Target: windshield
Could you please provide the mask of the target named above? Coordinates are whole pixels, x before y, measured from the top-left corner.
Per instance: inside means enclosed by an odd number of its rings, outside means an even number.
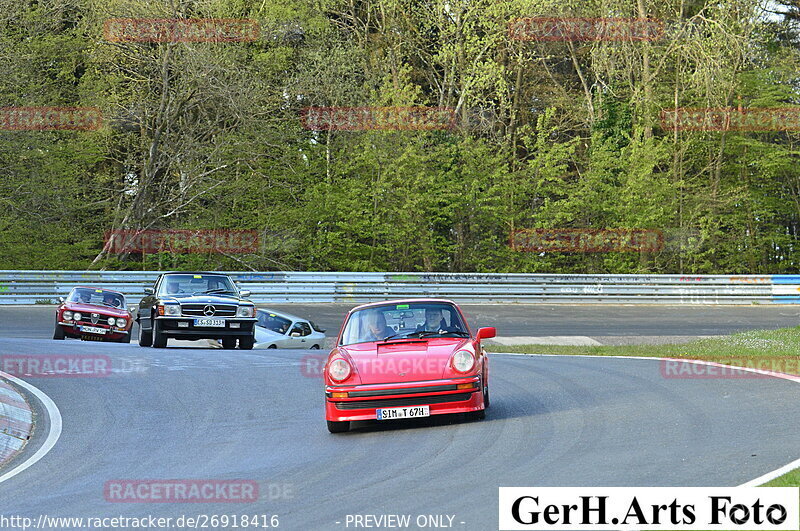
[[[343,331],[341,345],[345,345],[401,338],[428,337],[468,337],[467,329],[458,312],[452,304],[435,302],[421,302],[419,303],[393,304],[371,307],[356,311],[351,314]]]
[[[102,305],[117,308],[125,308],[125,300],[122,294],[101,289],[85,288],[74,288],[71,292],[67,299],[68,302],[73,302],[98,305]]]
[[[229,276],[223,275],[189,274],[177,274],[175,275],[166,275],[162,280],[159,286],[158,295],[174,296],[179,295],[214,294],[238,294]]]
[[[293,321],[282,317],[276,314],[263,311],[259,311],[257,317],[257,326],[259,326],[280,334],[285,334]]]

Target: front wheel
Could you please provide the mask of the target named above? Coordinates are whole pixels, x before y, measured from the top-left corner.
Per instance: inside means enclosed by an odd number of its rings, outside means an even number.
[[[152,319],[152,329],[153,343],[153,347],[158,348],[166,348],[168,339],[166,335],[158,329],[160,328],[157,320]]]
[[[483,394],[484,408],[488,408],[490,407],[490,403],[489,390],[488,385],[484,384],[483,389]]]
[[[243,350],[252,350],[256,339],[252,336],[247,336],[239,338],[239,348]]]
[[[117,342],[122,343],[130,343],[131,339],[132,330],[129,330],[123,337],[116,340]]]
[[[65,334],[63,329],[58,323],[57,325],[56,323],[54,332],[53,337],[54,340],[64,340],[65,338]]]
[[[315,344],[311,346],[310,349],[315,350],[319,350],[321,345]]]
[[[236,346],[236,338],[234,337],[223,337],[222,340],[222,345],[223,349],[234,349]]]
[[[349,431],[350,425],[350,421],[344,421],[340,422],[336,421],[331,421],[327,420],[327,428],[330,433],[343,433]]]
[[[140,347],[150,347],[153,342],[153,338],[152,329],[148,331],[144,330],[140,320],[139,331],[139,338],[138,342]]]

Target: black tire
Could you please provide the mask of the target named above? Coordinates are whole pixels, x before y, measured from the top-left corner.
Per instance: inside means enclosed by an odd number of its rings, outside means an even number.
[[[273,344],[272,344],[268,346],[268,349],[277,349],[277,345]]]
[[[349,431],[350,427],[350,421],[337,422],[339,421],[332,421],[326,420],[328,431],[331,433],[343,433]]]
[[[483,409],[478,411],[472,412],[468,416],[473,420],[481,420],[485,419],[486,413],[486,411],[487,410]]]
[[[490,401],[489,390],[488,386],[484,382],[483,390],[484,408],[489,408],[490,406]]]
[[[236,338],[234,337],[223,337],[222,340],[222,345],[223,349],[234,349],[236,346]]]
[[[150,347],[153,342],[153,337],[152,330],[145,331],[140,320],[139,331],[139,337],[138,342],[139,346],[144,347]]]
[[[320,345],[316,344],[315,344],[311,346],[310,349],[315,350],[316,350],[320,349]]]
[[[130,343],[131,340],[132,330],[131,328],[122,338],[117,339],[116,341],[120,343]]]
[[[60,325],[56,323],[54,332],[53,337],[54,340],[64,340],[65,338],[65,333],[63,329]]]
[[[152,327],[153,347],[158,348],[166,348],[168,340],[167,336],[159,330],[158,320],[152,319]]]
[[[255,343],[255,338],[252,336],[247,336],[239,338],[239,348],[243,350],[252,350]]]

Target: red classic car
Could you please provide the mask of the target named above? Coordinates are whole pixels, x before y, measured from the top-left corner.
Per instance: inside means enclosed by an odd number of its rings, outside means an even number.
[[[411,299],[368,304],[354,308],[347,314],[335,348],[330,352],[324,368],[326,421],[330,433],[349,431],[351,421],[404,419],[443,414],[464,413],[482,420],[489,405],[488,359],[480,340],[496,336],[495,327],[481,328],[473,335],[456,303],[439,299]]]
[[[56,310],[55,329],[53,339],[62,340],[67,337],[91,340],[102,340],[129,343],[131,338],[132,316],[126,307],[124,295],[116,291],[87,287],[74,287],[65,301],[62,297]]]

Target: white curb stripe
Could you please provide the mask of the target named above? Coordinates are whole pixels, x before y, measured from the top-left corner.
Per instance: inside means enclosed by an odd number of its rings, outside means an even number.
[[[49,432],[46,439],[40,448],[32,455],[12,469],[1,476],[0,477],[0,484],[22,472],[40,460],[54,447],[60,436],[62,431],[62,419],[59,409],[50,397],[34,386],[20,379],[0,371],[0,377],[4,378],[25,389],[35,396],[43,405],[49,417]]]

